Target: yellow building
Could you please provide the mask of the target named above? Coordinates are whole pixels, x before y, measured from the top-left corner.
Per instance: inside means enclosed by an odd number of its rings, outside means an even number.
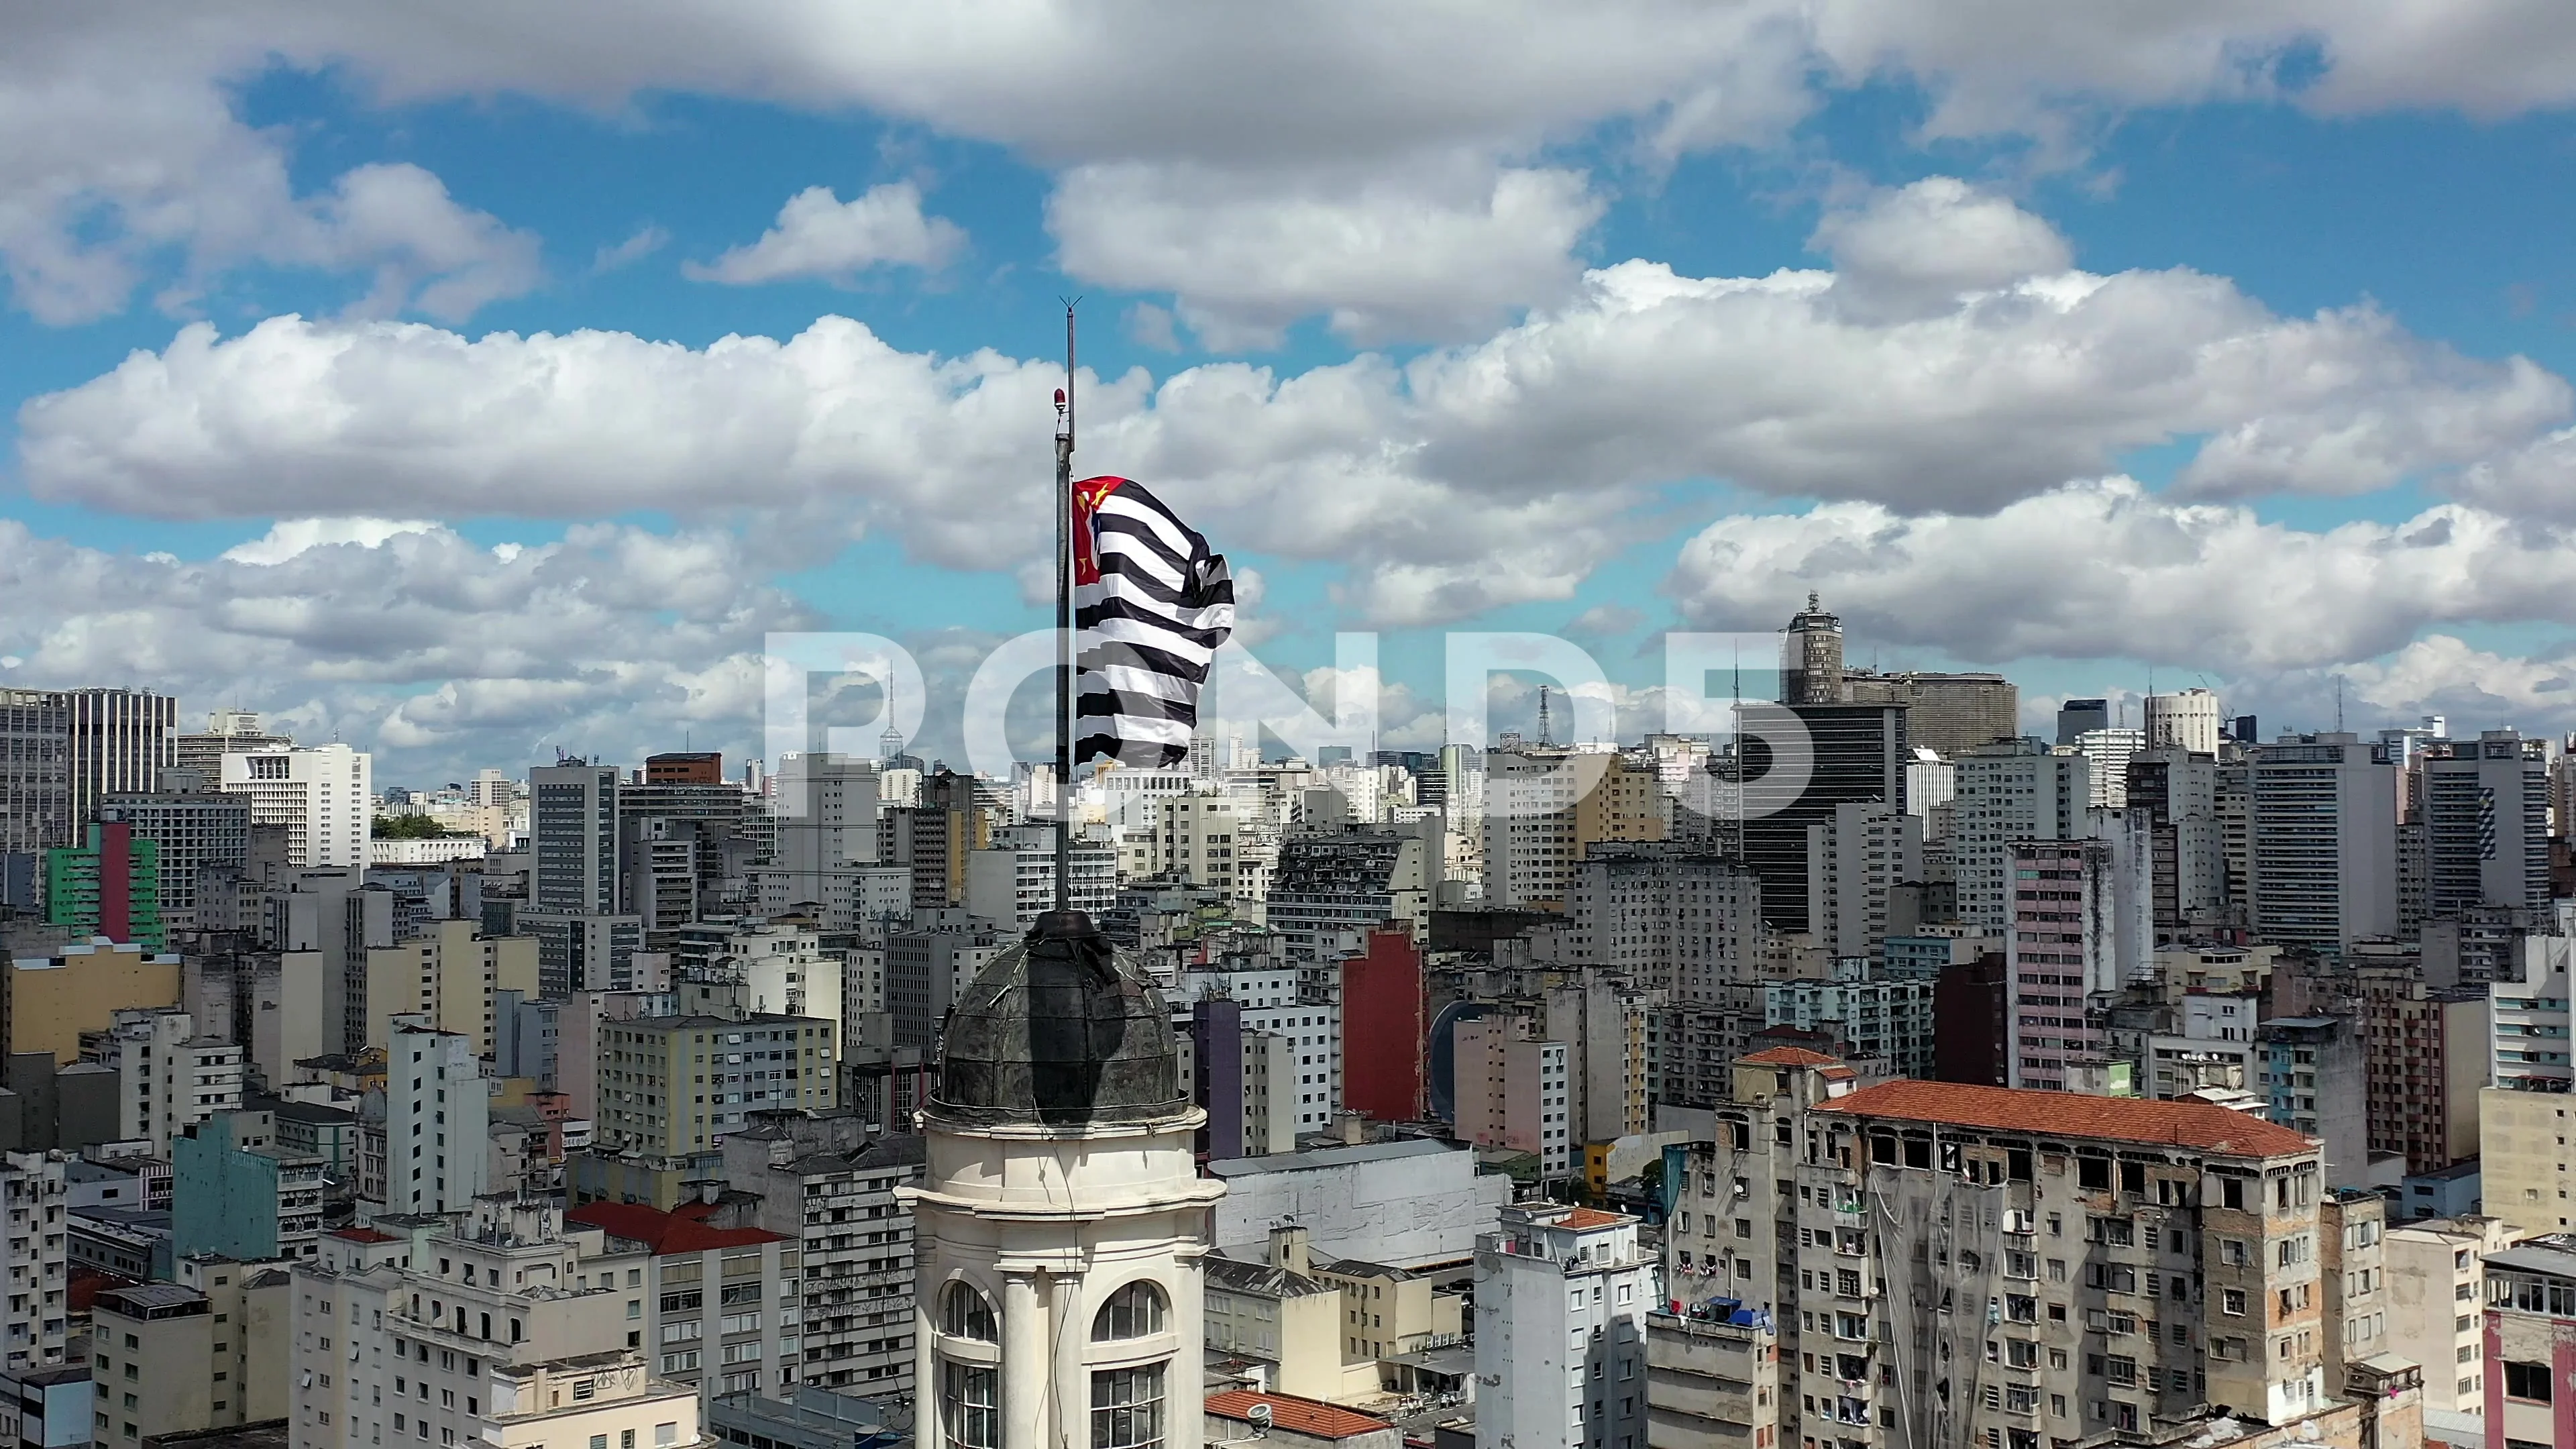
[[[98,1444],[109,1446],[286,1418],[290,1411],[290,1275],[279,1267],[201,1255],[176,1263],[181,1282],[137,1284],[101,1293],[94,1304],[92,1333]]]
[[[2563,1232],[2576,1225],[2576,1176],[2567,1142],[2576,1097],[2564,1092],[2543,1092],[2491,1086],[2480,1090],[2481,1205],[2485,1212],[2526,1233]]]
[[[749,1113],[780,1109],[826,1110],[837,1105],[836,1043],[830,1022],[809,1018],[755,1014],[740,1020],[700,1015],[601,1022],[596,1072],[596,1146],[655,1159],[703,1151],[728,1132],[747,1126]]]
[[[67,944],[51,957],[20,957],[8,963],[4,990],[0,990],[0,1033],[10,1053],[51,1052],[59,1068],[80,1060],[82,1032],[107,1031],[119,1009],[176,1007],[181,1004],[181,957],[149,951],[138,945],[113,943],[101,936],[85,942]]]
[[[368,950],[364,1018],[367,1044],[379,1048],[389,1041],[391,1018],[402,1015],[426,1015],[434,1028],[471,1038],[478,1056],[494,1055],[495,991],[516,989],[532,999],[538,994],[538,938],[531,936],[489,937],[481,934],[473,921],[443,920],[432,922],[427,933],[393,946]]]

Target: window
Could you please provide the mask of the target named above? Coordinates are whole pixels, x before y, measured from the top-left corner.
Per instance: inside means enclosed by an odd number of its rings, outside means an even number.
[[[1161,1333],[1165,1327],[1165,1300],[1159,1289],[1150,1282],[1139,1280],[1125,1285],[1112,1293],[1095,1318],[1092,1334],[1093,1341],[1139,1338]]]
[[[1092,1375],[1092,1449],[1163,1449],[1162,1407],[1165,1367],[1159,1363],[1134,1368],[1098,1371]],[[1160,1294],[1154,1294],[1158,1324]]]
[[[2511,1398],[2549,1403],[2552,1397],[2551,1373],[2550,1364],[2508,1361],[2504,1366],[2506,1396]]]
[[[998,1341],[997,1320],[989,1300],[971,1285],[962,1281],[952,1281],[942,1290],[940,1324],[941,1331],[952,1337],[988,1342]]]

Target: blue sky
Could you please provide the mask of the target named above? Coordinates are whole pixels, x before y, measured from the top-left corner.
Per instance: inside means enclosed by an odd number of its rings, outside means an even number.
[[[2019,24],[2006,4],[1872,32],[1873,6],[1748,6],[1722,24],[1646,1],[1589,15],[1431,8],[1368,31],[1289,5],[1256,32],[1212,11],[1137,32],[1093,11],[960,5],[944,33],[868,12],[789,7],[742,26],[703,6],[644,6],[605,48],[565,17],[475,6],[400,21],[219,8],[127,65],[144,17],[30,19],[0,65],[0,123],[46,136],[0,161],[0,517],[16,607],[0,623],[0,679],[154,685],[379,749],[381,778],[429,780],[586,747],[623,759],[688,739],[742,753],[758,731],[757,651],[768,629],[866,629],[922,644],[947,712],[975,647],[1043,620],[1021,588],[1039,534],[1059,296],[1079,294],[1094,405],[1081,465],[1149,481],[1260,581],[1246,638],[1283,675],[1328,666],[1336,629],[1384,630],[1389,743],[1428,739],[1444,630],[1572,630],[1628,692],[1654,683],[1665,628],[1775,628],[1812,587],[1846,615],[1856,662],[2008,671],[2036,720],[2056,698],[2206,681],[2269,725],[2326,726],[2339,677],[2351,722],[2576,729],[2567,654],[2576,268],[2564,243],[2576,205],[2576,18],[2516,4],[2249,5],[2223,18]],[[955,747],[936,707],[926,747]]]

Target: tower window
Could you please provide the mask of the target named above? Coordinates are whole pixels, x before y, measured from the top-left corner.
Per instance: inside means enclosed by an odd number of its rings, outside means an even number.
[[[990,1301],[970,1284],[962,1281],[952,1281],[943,1289],[940,1301],[940,1330],[951,1337],[988,1342],[998,1341],[997,1320]]]
[[[1151,1282],[1138,1279],[1114,1291],[1097,1314],[1091,1336],[1094,1341],[1138,1338],[1159,1334],[1165,1330],[1166,1306],[1162,1292]]]
[[[1164,1449],[1163,1404],[1165,1365],[1158,1363],[1133,1368],[1098,1371],[1092,1375],[1092,1449]]]
[[[940,1410],[944,1449],[998,1449],[997,1376],[995,1368],[943,1360],[940,1366]]]

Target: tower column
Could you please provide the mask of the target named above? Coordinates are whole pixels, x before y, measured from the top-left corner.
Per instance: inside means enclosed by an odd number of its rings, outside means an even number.
[[[999,1392],[1003,1449],[1042,1449],[1049,1441],[1046,1411],[1051,1368],[1048,1350],[1047,1306],[1036,1279],[1036,1268],[1004,1265],[1003,1338]]]
[[[1166,1375],[1166,1442],[1171,1445],[1204,1445],[1201,1347],[1205,1343],[1203,1258],[1208,1248],[1203,1244],[1183,1238],[1175,1248],[1176,1272],[1173,1287],[1172,1326],[1179,1348]],[[1337,1334],[1341,1314],[1335,1313]]]
[[[1056,1320],[1061,1326],[1054,1345],[1054,1361],[1048,1368],[1055,1384],[1057,1412],[1063,1417],[1058,1431],[1066,1444],[1081,1445],[1089,1443],[1090,1381],[1086,1360],[1091,1323],[1084,1299],[1084,1275],[1079,1267],[1067,1266],[1058,1269],[1052,1283]]]

